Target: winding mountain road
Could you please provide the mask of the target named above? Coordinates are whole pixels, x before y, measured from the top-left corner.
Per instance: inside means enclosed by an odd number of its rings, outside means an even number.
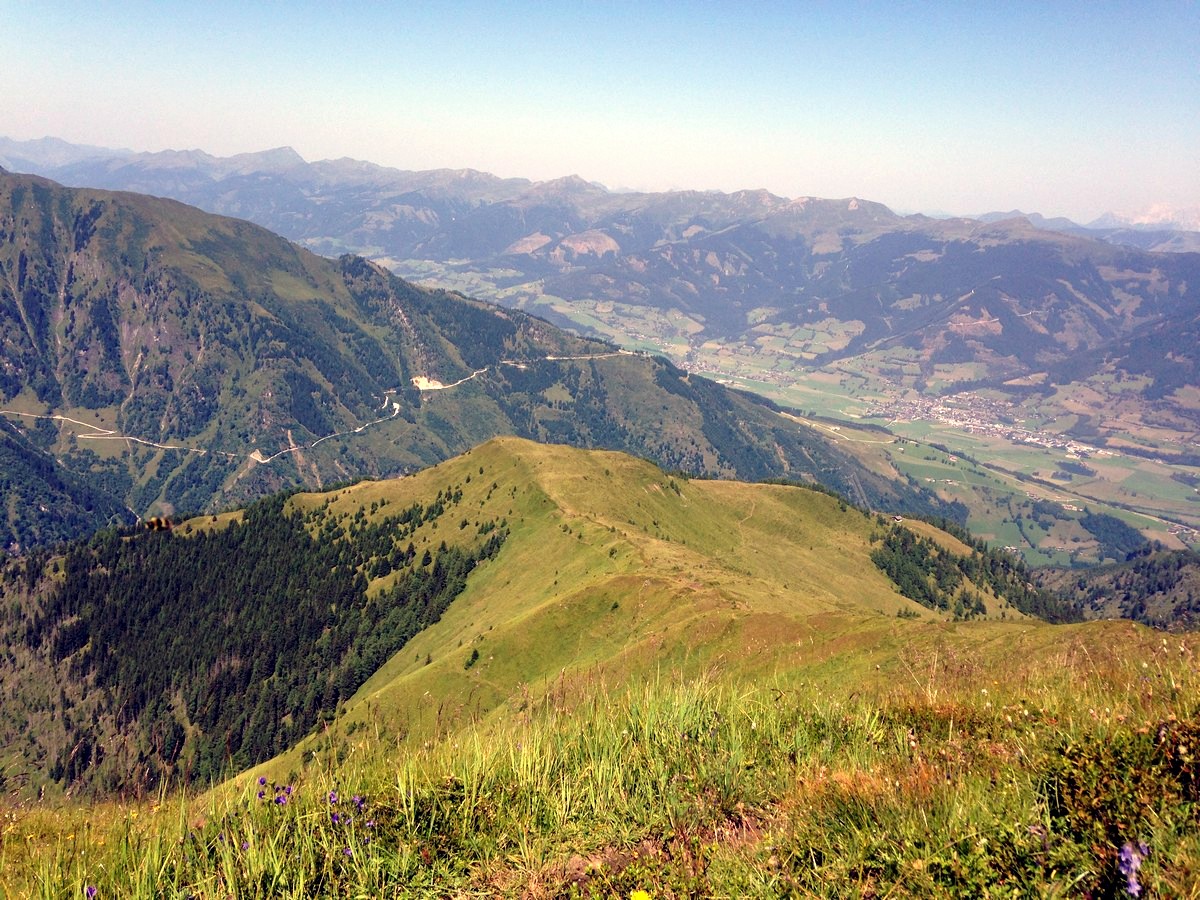
[[[242,454],[199,447],[157,442],[58,414],[38,414],[9,409],[0,409],[0,414],[38,420],[47,420],[71,424],[87,430],[74,432],[79,440],[95,440],[124,441],[164,450],[206,455],[210,453],[230,459],[242,459]],[[353,428],[331,433],[304,444],[293,444],[269,455],[256,447],[244,456],[255,464],[268,464],[286,455],[314,448],[322,442],[338,437],[360,434],[371,427],[396,418],[400,412],[400,404],[393,400],[391,413]],[[493,367],[484,367],[453,383],[446,384],[426,376],[412,377],[412,384],[421,392],[451,389],[487,373]],[[499,364],[522,368],[539,361],[568,361],[609,358],[634,354],[630,351],[620,350],[611,353],[574,356],[549,355],[531,361],[503,360]],[[395,390],[389,390],[386,395],[394,394]],[[385,395],[385,409],[389,403]]]

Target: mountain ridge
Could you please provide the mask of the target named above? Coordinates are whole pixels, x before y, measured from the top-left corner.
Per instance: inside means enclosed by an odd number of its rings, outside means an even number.
[[[918,492],[871,474],[815,434],[779,416],[771,404],[684,373],[665,361],[619,352],[610,344],[572,336],[535,317],[468,299],[460,294],[416,288],[360,257],[326,260],[252,224],[150,196],[64,188],[33,175],[0,177],[0,341],[0,397],[14,423],[40,423],[40,450],[143,515],[218,507],[296,483],[312,485],[409,470],[435,462],[500,433],[623,447],[685,470],[757,478],[778,475],[833,478],[835,486],[870,503],[919,498]],[[20,530],[22,545],[37,538],[37,528]]]
[[[101,184],[105,177],[150,192],[174,193],[202,206],[251,218],[326,255],[363,251],[407,276],[463,286],[509,307],[533,310],[555,322],[627,344],[644,339],[642,320],[655,330],[649,341],[687,368],[712,366],[706,340],[754,348],[764,327],[781,340],[800,329],[816,332],[810,344],[781,354],[778,367],[809,367],[856,359],[888,331],[922,352],[921,366],[942,378],[954,368],[939,359],[972,356],[995,386],[1051,365],[1047,335],[1059,343],[1093,349],[1138,328],[1179,286],[1194,284],[1198,256],[1188,252],[1142,255],[1146,249],[1200,251],[1200,239],[1189,233],[1095,231],[1060,220],[989,213],[980,220],[897,215],[883,205],[859,199],[782,198],[765,191],[614,193],[577,178],[539,183],[469,172],[412,173],[366,164],[347,183],[313,178],[322,164],[308,164],[286,176],[263,171],[252,183],[224,177],[216,168],[195,183],[157,177],[150,157],[119,158],[108,173],[82,167],[63,176]],[[1002,335],[988,335],[1001,311],[978,303],[954,312],[946,302],[969,296],[998,274],[1008,283],[994,300],[1018,307],[999,325]],[[942,308],[941,321],[959,330],[964,340],[929,331],[910,312],[933,303]],[[1081,322],[1062,308],[1082,297]],[[957,251],[981,251],[982,265]],[[1152,287],[1162,276],[1169,280],[1166,294]],[[1043,321],[1021,322],[1033,309]]]
[[[735,654],[739,671],[758,673],[803,653],[795,645],[800,636],[862,634],[879,640],[900,623],[964,621],[1025,622],[1028,597],[1020,565],[1000,553],[982,555],[929,525],[899,525],[804,486],[687,479],[617,451],[583,450],[504,436],[406,478],[362,482],[327,492],[279,494],[235,512],[177,522],[172,529],[114,529],[60,549],[6,561],[0,569],[5,682],[28,685],[24,703],[7,703],[0,718],[0,756],[39,767],[34,783],[102,793],[154,791],[162,783],[202,781],[285,754],[304,753],[306,736],[326,717],[374,715],[376,730],[416,741],[431,727],[421,696],[440,697],[437,730],[504,706],[522,686],[605,671],[619,679],[665,665],[702,669],[726,654]],[[908,575],[874,558],[881,548],[907,542]],[[38,721],[34,740],[21,740],[19,721]],[[136,651],[153,629],[154,645]],[[911,576],[926,586],[913,594]]]
[[[437,180],[454,181],[475,187],[507,185],[506,199],[512,199],[519,191],[531,189],[550,194],[570,186],[574,191],[599,192],[614,197],[649,197],[707,195],[744,199],[753,196],[779,204],[794,204],[819,199],[810,196],[784,197],[762,189],[741,189],[728,192],[685,189],[652,192],[632,190],[612,190],[574,174],[540,182],[518,177],[503,177],[475,169],[406,170],[349,157],[308,161],[288,146],[221,157],[199,150],[134,151],[75,145],[54,137],[24,142],[0,137],[0,162],[6,153],[21,160],[32,174],[53,175],[52,170],[97,160],[107,169],[171,167],[186,158],[192,166],[217,177],[260,171],[281,174],[305,169],[315,172],[368,175],[375,184],[391,179],[402,190]],[[1018,210],[970,215],[938,215],[931,217],[917,212],[908,217],[933,221],[952,219],[973,219],[987,222],[1000,218],[1027,217],[1039,228],[1085,233],[1107,240],[1117,235],[1136,241],[1131,232],[1139,230],[1172,234],[1200,232],[1194,209],[1177,209],[1161,202],[1139,213],[1106,213],[1083,225],[1062,216],[1045,216],[1039,212],[1025,213]],[[849,196],[845,201],[871,202]],[[97,182],[79,186],[107,186]]]

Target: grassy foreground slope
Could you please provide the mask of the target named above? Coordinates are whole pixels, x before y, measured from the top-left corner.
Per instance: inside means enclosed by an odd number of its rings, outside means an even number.
[[[321,733],[291,752],[200,797],[52,809],[35,804],[6,809],[0,850],[0,889],[14,895],[61,896],[232,896],[657,896],[1119,896],[1130,886],[1185,897],[1200,880],[1196,641],[1117,622],[1055,627],[1022,617],[985,590],[987,617],[959,622],[902,598],[870,559],[873,538],[890,528],[822,493],[783,486],[684,481],[631,457],[501,439],[410,478],[291,498],[291,505],[329,517],[380,516],[452,486],[463,493],[455,508],[411,535],[417,548],[474,540],[476,522],[503,521],[509,533],[496,557],[480,564],[449,608],[371,677]],[[965,546],[922,525],[920,532],[961,553]],[[371,580],[368,597],[383,594],[393,573]]]

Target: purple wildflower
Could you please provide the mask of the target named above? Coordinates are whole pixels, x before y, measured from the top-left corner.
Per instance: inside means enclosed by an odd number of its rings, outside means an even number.
[[[371,829],[375,828],[376,824],[374,820],[368,820],[365,824],[365,828]]]
[[[328,797],[328,802],[333,805],[338,803],[338,796],[336,791],[330,791]]]
[[[284,794],[280,794],[275,797],[274,802],[278,805],[285,805],[288,801],[288,797]]]
[[[260,776],[258,779],[258,784],[261,786],[265,786],[267,782],[266,776]]]
[[[284,793],[290,797],[293,792],[293,787],[289,784],[283,788]]]
[[[352,852],[351,848],[347,847],[343,850],[344,855],[348,857],[352,856]]]
[[[93,885],[86,885],[84,892],[86,897],[90,899],[95,897],[97,893],[97,888]]]
[[[257,799],[262,800],[264,799],[265,795],[265,791],[261,790],[260,789],[257,793]]]
[[[336,825],[340,823],[340,817],[338,813],[335,812],[330,815],[331,823]]]
[[[248,841],[243,841],[241,845],[242,852],[248,850],[250,845]]]
[[[352,801],[357,808],[361,812],[365,804],[364,798],[357,794],[352,797]]]
[[[1138,875],[1142,862],[1149,854],[1149,846],[1144,842],[1139,842],[1136,846],[1130,842],[1126,842],[1119,852],[1119,872],[1127,878],[1126,891],[1129,896],[1140,897],[1142,892],[1142,887],[1138,879]]]

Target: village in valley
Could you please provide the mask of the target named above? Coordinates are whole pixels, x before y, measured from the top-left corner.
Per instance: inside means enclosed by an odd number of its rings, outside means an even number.
[[[930,398],[922,397],[889,400],[886,404],[879,404],[866,411],[866,418],[876,418],[896,422],[931,421],[957,428],[967,433],[1002,438],[1014,443],[1029,444],[1066,452],[1068,456],[1083,458],[1120,455],[1114,451],[1089,445],[1062,434],[1030,428],[1014,421],[1015,409],[1013,404],[968,391],[943,397]]]

